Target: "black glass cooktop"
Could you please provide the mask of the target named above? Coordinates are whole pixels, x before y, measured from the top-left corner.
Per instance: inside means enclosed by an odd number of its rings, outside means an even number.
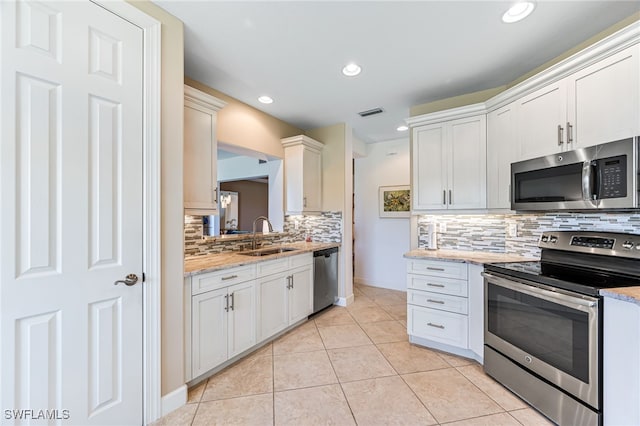
[[[485,265],[485,270],[523,279],[592,296],[598,296],[600,289],[633,286],[640,286],[640,262],[636,261],[620,263],[618,259],[607,259],[597,258],[598,262],[594,264],[594,260],[584,256],[573,258],[574,262],[570,263],[555,263],[544,260],[544,255],[542,261],[495,263]]]

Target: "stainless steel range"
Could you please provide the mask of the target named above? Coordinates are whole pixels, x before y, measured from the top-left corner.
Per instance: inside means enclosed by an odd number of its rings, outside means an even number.
[[[542,235],[538,246],[542,249],[541,262],[503,263],[485,265],[485,335],[484,370],[559,425],[602,425],[602,302],[599,289],[640,285],[640,235],[575,231],[550,231]]]

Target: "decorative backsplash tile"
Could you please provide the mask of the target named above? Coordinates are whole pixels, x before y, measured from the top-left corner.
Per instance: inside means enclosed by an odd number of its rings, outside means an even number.
[[[618,213],[563,213],[559,212],[542,214],[472,215],[427,215],[418,217],[418,242],[420,248],[426,248],[428,240],[427,233],[427,225],[432,222],[436,223],[438,247],[443,249],[476,250],[495,252],[515,253],[532,256],[539,256],[538,241],[543,231],[552,230],[591,230],[640,234],[640,214]],[[514,224],[517,230],[515,236],[507,232]],[[440,231],[442,223],[446,227],[446,231]]]
[[[342,226],[342,212],[324,212],[319,216],[285,216],[284,229],[282,233],[275,233],[266,235],[258,234],[257,238],[258,244],[265,245],[303,241],[310,234],[313,241],[322,242],[341,242]],[[203,237],[202,216],[184,216],[184,247],[185,257],[219,253],[227,251],[238,251],[250,249],[253,237],[251,233],[244,235],[235,235],[226,240],[216,237]],[[295,221],[298,221],[298,229],[295,229]]]
[[[284,232],[289,234],[294,241],[300,241],[305,239],[307,235],[311,235],[312,241],[321,242],[336,242],[340,243],[342,239],[342,212],[323,212],[319,215],[289,216],[285,216],[284,228]],[[299,223],[296,230],[296,222]]]

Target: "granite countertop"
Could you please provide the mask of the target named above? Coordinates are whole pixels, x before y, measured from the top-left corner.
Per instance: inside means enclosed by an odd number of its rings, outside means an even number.
[[[599,290],[601,296],[613,298],[628,302],[633,303],[640,306],[640,286],[636,286],[632,287],[613,288],[603,289]]]
[[[263,247],[264,248],[279,247],[294,248],[297,250],[264,256],[249,256],[240,254],[237,252],[229,252],[191,257],[185,260],[184,269],[184,277],[187,277],[202,273],[217,271],[239,266],[247,265],[280,258],[336,247],[340,247],[340,243],[300,242],[293,243],[272,245]]]
[[[417,259],[430,259],[473,263],[481,265],[488,263],[507,262],[536,261],[540,259],[516,254],[500,253],[496,253],[479,251],[447,250],[442,249],[438,250],[416,249],[404,254],[404,258]]]

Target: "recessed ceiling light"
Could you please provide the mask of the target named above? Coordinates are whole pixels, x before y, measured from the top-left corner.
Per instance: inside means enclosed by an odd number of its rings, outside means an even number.
[[[346,76],[352,77],[358,75],[361,71],[361,67],[354,63],[349,63],[342,69],[342,73]]]
[[[408,126],[404,125],[399,125],[401,126],[398,126],[396,130],[400,132],[403,132],[408,130]]]
[[[525,18],[532,13],[535,8],[535,3],[532,1],[519,1],[511,6],[508,11],[504,13],[502,17],[502,21],[506,23],[514,23],[519,21]]]
[[[273,103],[273,99],[270,97],[265,95],[258,97],[258,101],[264,104],[269,104]]]

